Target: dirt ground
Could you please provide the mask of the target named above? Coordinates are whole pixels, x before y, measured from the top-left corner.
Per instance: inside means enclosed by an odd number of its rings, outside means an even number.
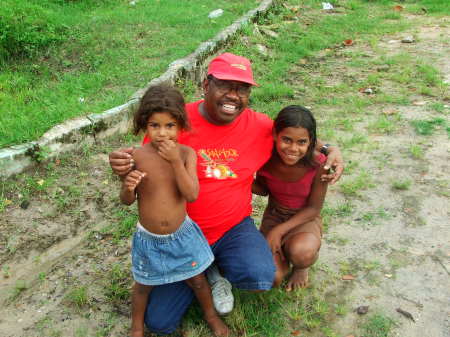
[[[327,197],[328,227],[313,278],[319,278],[323,269],[338,275],[338,281],[327,289],[331,296],[345,298],[349,311],[344,315],[334,318],[333,326],[338,336],[353,335],[361,316],[352,311],[359,306],[369,306],[369,312],[379,312],[397,322],[392,335],[407,337],[450,337],[450,258],[449,193],[450,152],[448,132],[439,128],[430,136],[418,136],[410,126],[410,120],[443,116],[448,121],[448,92],[443,98],[418,94],[412,105],[389,104],[380,113],[399,116],[394,134],[371,132],[367,140],[345,152],[348,169],[340,182],[331,187]],[[134,213],[119,206],[117,198],[118,182],[108,169],[107,153],[130,139],[105,140],[93,147],[85,147],[78,153],[69,155],[47,164],[36,172],[19,179],[14,193],[8,197],[12,202],[0,215],[0,259],[2,267],[0,281],[0,337],[41,336],[122,336],[128,327],[129,296],[120,292],[129,285],[129,240],[121,240],[122,234],[115,223],[120,218],[125,228],[136,219]],[[443,19],[438,22],[431,20],[423,21],[420,29],[382,38],[377,48],[387,55],[398,53],[399,49],[413,57],[425,59],[441,72],[446,82],[450,84],[450,25]],[[323,57],[320,61],[336,68],[336,80],[343,73],[345,54],[341,59]],[[359,185],[367,185],[349,197],[342,194],[342,187],[359,178]],[[435,100],[444,100],[444,114],[429,108]],[[370,120],[362,118],[357,122],[357,129],[364,130]],[[420,145],[423,154],[410,155],[412,145]],[[405,35],[414,35],[415,43],[401,43]],[[396,312],[397,307],[410,313],[413,319]],[[354,131],[345,131],[341,135],[349,137]],[[345,50],[364,48],[356,44]],[[377,56],[368,51],[367,58]]]

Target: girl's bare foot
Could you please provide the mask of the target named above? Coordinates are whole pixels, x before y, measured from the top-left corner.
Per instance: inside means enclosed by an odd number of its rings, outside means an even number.
[[[310,268],[299,269],[301,268],[293,268],[292,274],[291,275],[287,283],[286,288],[287,291],[291,291],[296,289],[297,288],[304,288],[308,286],[308,269]]]
[[[207,323],[215,336],[222,337],[230,336],[229,335],[229,329],[227,326],[217,314],[206,316],[204,318]]]

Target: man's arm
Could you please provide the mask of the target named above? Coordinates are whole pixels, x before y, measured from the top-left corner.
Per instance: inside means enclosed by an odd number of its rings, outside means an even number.
[[[263,196],[267,196],[269,193],[265,183],[264,178],[257,174],[255,179],[253,180],[252,187],[252,193],[258,195]]]
[[[324,164],[325,173],[320,176],[323,181],[327,181],[331,184],[333,184],[339,180],[343,172],[344,168],[344,163],[342,155],[340,150],[337,146],[333,146],[326,144],[322,141],[318,139],[316,146],[316,150],[326,155],[327,157],[325,165]]]

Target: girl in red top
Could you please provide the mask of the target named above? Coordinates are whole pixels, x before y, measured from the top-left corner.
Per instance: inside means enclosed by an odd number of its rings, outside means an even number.
[[[272,251],[277,270],[273,286],[279,286],[292,267],[292,271],[285,289],[289,291],[299,287],[306,287],[308,283],[308,269],[317,259],[321,244],[322,230],[322,223],[320,215],[327,188],[327,182],[319,179],[324,172],[325,155],[314,151],[316,144],[316,121],[309,110],[300,106],[293,105],[282,109],[275,120],[273,129],[274,147],[272,155],[268,161],[258,172],[252,187],[252,192],[261,195],[269,195],[269,201],[264,213],[260,229],[266,238]]]

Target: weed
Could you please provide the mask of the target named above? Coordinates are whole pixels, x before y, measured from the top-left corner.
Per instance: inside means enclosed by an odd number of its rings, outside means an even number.
[[[115,213],[115,217],[118,218],[118,225],[113,226],[112,232],[114,240],[117,243],[119,240],[130,237],[134,230],[137,220],[137,215],[136,210],[132,209],[122,208]]]
[[[382,208],[378,208],[378,209],[372,212],[369,212],[365,213],[361,216],[361,220],[365,222],[370,224],[375,225],[379,224],[381,219],[389,219],[390,215],[386,212],[386,210]]]
[[[409,179],[405,179],[403,180],[395,180],[392,184],[392,188],[396,190],[407,190],[410,188],[412,181]]]
[[[351,180],[347,179],[347,180],[341,183],[340,188],[341,192],[346,196],[360,196],[360,192],[363,190],[370,188],[374,186],[371,181],[371,178],[367,172],[361,172],[357,177]]]
[[[366,135],[362,134],[355,133],[350,136],[350,137],[340,141],[340,144],[342,144],[342,147],[347,149],[355,146],[364,144],[368,142],[368,139]]]
[[[379,132],[387,134],[390,134],[396,129],[395,120],[386,116],[379,116],[376,120],[368,125],[368,129],[373,132]]]
[[[345,316],[348,312],[349,311],[347,306],[343,304],[335,304],[334,309],[335,313],[340,316]]]
[[[80,326],[76,328],[74,333],[75,337],[83,337],[88,336],[88,328],[85,326]]]
[[[366,337],[389,337],[392,329],[395,325],[395,322],[391,319],[382,314],[378,313],[369,317],[365,323],[362,326],[363,335]]]
[[[431,108],[437,112],[440,113],[445,113],[446,111],[446,107],[443,103],[437,102],[433,102],[435,103],[430,104],[430,108]]]
[[[3,265],[2,268],[3,277],[5,278],[9,278],[11,274],[10,273],[10,267],[7,265]]]
[[[336,244],[340,246],[342,246],[346,245],[349,241],[349,239],[347,238],[341,237],[337,235],[327,235],[325,238],[326,242],[332,244]]]
[[[13,301],[20,296],[20,294],[24,292],[27,288],[28,290],[28,286],[24,280],[18,280],[15,284],[12,295],[11,294],[10,301]]]
[[[67,293],[65,297],[65,301],[69,304],[74,306],[78,309],[82,309],[90,304],[90,300],[88,295],[87,288],[86,286],[81,286],[79,287],[74,289]]]
[[[40,281],[44,281],[46,277],[46,273],[44,272],[39,272],[38,277]]]
[[[106,278],[105,294],[113,303],[117,303],[122,302],[126,300],[130,297],[130,274],[128,268],[127,268],[121,264],[114,264],[108,274]]]
[[[445,119],[441,118],[433,118],[435,119],[427,120],[415,120],[410,122],[416,132],[417,133],[421,135],[430,135],[435,131],[436,127],[441,126],[445,126],[446,122]]]
[[[418,145],[411,145],[409,149],[409,151],[411,155],[414,159],[423,159],[424,157],[424,152],[422,147]]]

